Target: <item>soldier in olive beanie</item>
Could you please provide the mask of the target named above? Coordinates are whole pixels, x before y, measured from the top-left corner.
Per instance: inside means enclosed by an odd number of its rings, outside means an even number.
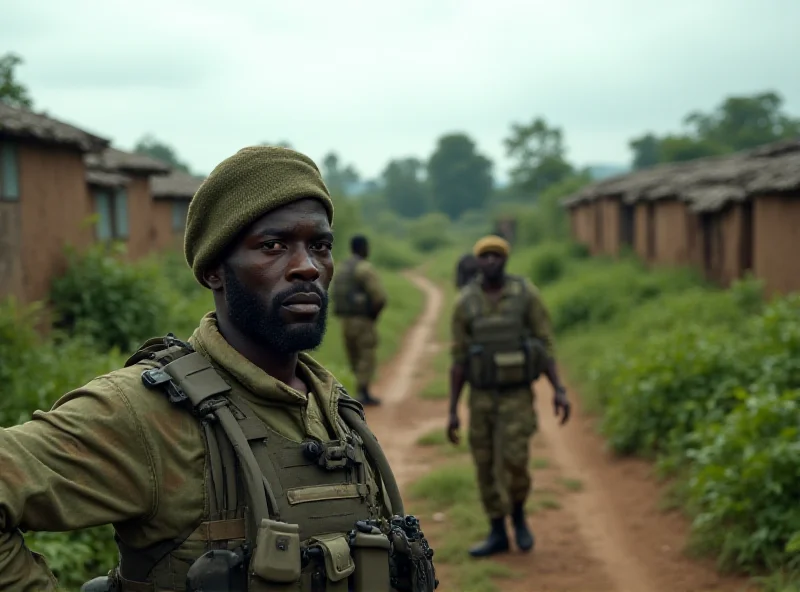
[[[197,191],[189,205],[184,242],[185,257],[199,283],[207,287],[202,276],[203,270],[215,264],[226,250],[247,227],[270,211],[302,199],[315,198],[322,202],[328,214],[329,222],[333,223],[333,204],[318,168],[310,158],[289,148],[257,146],[242,149],[216,166]]]

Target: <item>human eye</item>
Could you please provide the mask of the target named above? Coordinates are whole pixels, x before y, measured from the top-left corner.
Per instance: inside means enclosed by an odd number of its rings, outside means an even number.
[[[261,249],[268,251],[272,251],[281,250],[284,246],[280,241],[274,240],[266,240],[261,243]]]
[[[333,245],[331,241],[318,241],[312,244],[312,249],[316,251],[320,251],[327,252],[331,250]]]

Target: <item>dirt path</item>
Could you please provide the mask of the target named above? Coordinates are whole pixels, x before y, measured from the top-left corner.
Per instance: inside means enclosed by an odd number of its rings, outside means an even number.
[[[532,555],[510,554],[496,559],[516,571],[520,577],[498,582],[500,589],[510,592],[735,592],[750,590],[745,579],[719,577],[712,564],[689,559],[683,552],[688,529],[683,516],[660,509],[662,490],[652,475],[650,465],[642,461],[614,458],[605,452],[604,441],[595,433],[595,420],[583,413],[577,396],[573,393],[575,408],[569,425],[562,427],[556,423],[549,401],[550,386],[543,383],[537,385],[540,431],[532,442],[534,489],[530,522],[537,536],[537,547]],[[406,336],[401,353],[381,371],[376,391],[385,401],[381,407],[368,409],[368,420],[387,453],[402,488],[443,460],[415,445],[418,437],[436,427],[443,428],[447,402],[417,400],[414,393],[427,377],[424,371],[430,355],[443,345],[435,342],[435,321],[444,312],[442,292],[435,284],[414,272],[408,276],[426,295],[425,311]],[[455,590],[445,573],[439,590]]]
[[[442,424],[442,416],[437,404],[415,400],[416,387],[421,383],[426,365],[426,357],[436,346],[434,339],[436,320],[443,311],[443,297],[441,290],[431,281],[415,272],[406,275],[425,295],[425,307],[423,313],[405,336],[401,350],[390,363],[381,369],[374,390],[375,394],[382,399],[382,406],[366,409],[370,426],[380,441],[401,488],[422,474],[429,466],[424,455],[417,454],[415,443],[419,436]],[[428,407],[437,412],[428,413],[423,410]],[[413,413],[408,408],[408,404],[414,404]]]

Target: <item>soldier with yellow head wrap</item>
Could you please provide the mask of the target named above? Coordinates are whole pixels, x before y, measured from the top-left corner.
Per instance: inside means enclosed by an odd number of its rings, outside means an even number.
[[[570,407],[556,369],[553,339],[549,317],[536,288],[527,279],[506,273],[505,268],[511,249],[509,242],[498,236],[486,236],[475,243],[473,253],[478,261],[480,275],[461,290],[452,318],[452,363],[450,379],[450,412],[447,437],[455,444],[459,439],[458,401],[465,384],[469,384],[469,443],[476,468],[482,503],[491,521],[491,530],[487,540],[472,549],[470,554],[477,557],[508,551],[509,543],[505,525],[506,516],[511,515],[517,547],[524,552],[534,547],[534,537],[527,524],[524,508],[531,486],[529,470],[529,443],[538,426],[534,403],[533,383],[543,372],[554,387],[555,414],[562,413],[562,424],[568,420]]]

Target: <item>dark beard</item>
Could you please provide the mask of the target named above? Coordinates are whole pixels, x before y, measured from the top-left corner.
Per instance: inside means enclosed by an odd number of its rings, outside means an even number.
[[[321,344],[326,330],[328,295],[313,284],[307,283],[300,284],[275,295],[268,306],[241,284],[232,269],[225,265],[225,295],[230,319],[237,329],[256,343],[273,352],[282,355],[288,355],[315,349]],[[299,292],[312,292],[318,294],[322,301],[319,314],[314,324],[288,325],[280,318],[280,305],[288,297]]]

